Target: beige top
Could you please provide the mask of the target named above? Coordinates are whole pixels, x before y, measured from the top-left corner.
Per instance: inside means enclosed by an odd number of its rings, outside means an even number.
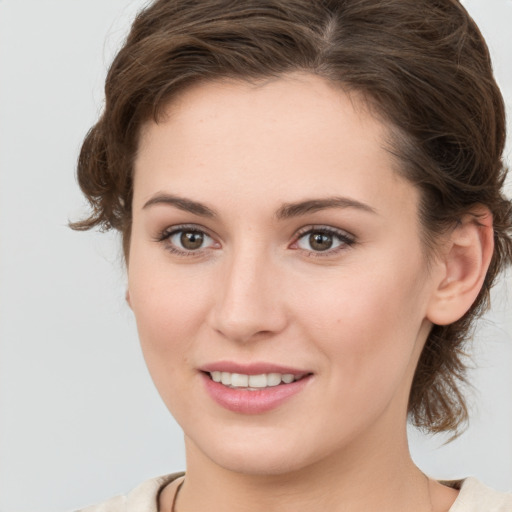
[[[100,504],[82,509],[76,512],[158,512],[158,497],[161,490],[170,483],[175,494],[183,480],[184,473],[177,473],[159,477],[147,481],[138,486],[126,496],[118,496]],[[458,497],[448,512],[512,512],[512,494],[498,492],[489,488],[475,478],[470,477],[463,481]]]

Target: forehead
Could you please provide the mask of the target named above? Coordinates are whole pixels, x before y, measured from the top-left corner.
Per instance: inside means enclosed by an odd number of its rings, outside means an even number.
[[[385,124],[372,115],[362,95],[356,91],[344,91],[341,86],[309,73],[293,72],[279,77],[249,82],[244,80],[222,79],[194,84],[175,95],[160,111],[157,124],[175,124],[182,134],[200,137],[216,135],[217,141],[223,137],[235,144],[240,141],[246,143],[252,134],[255,144],[266,133],[278,132],[282,135],[313,139],[319,128],[318,121],[321,125],[321,136],[328,141],[341,138],[358,126],[366,132],[366,141],[375,136],[379,145],[385,141],[387,130]],[[154,137],[155,123],[152,119],[142,125],[140,133],[140,147],[146,143],[148,136]],[[206,133],[212,123],[216,123],[215,132]]]
[[[366,201],[378,201],[384,190],[391,185],[410,186],[394,171],[396,164],[391,154],[385,149],[388,135],[387,126],[373,116],[360,97],[354,93],[348,94],[320,77],[303,73],[297,73],[255,84],[237,81],[225,81],[200,84],[186,90],[169,104],[158,122],[150,121],[143,126],[135,166],[135,201],[141,201],[159,189],[173,188],[173,192],[188,193],[192,187],[201,200],[209,199],[213,191],[231,196],[237,193],[246,200],[268,199],[278,193],[283,202],[298,200],[298,196],[325,195],[336,188],[336,194],[351,195]]]

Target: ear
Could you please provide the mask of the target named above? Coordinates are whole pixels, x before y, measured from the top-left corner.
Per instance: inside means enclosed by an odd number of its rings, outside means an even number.
[[[125,299],[130,308],[131,310],[132,308],[130,297],[130,293],[129,290],[127,290],[125,295]]]
[[[437,325],[447,325],[460,319],[468,310],[476,299],[481,289],[493,254],[494,244],[492,214],[486,207],[480,206],[463,217],[447,238],[445,247],[436,265],[439,271],[434,292],[429,303],[427,314],[428,320]]]

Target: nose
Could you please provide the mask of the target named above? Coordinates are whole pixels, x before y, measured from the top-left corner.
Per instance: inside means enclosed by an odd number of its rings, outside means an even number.
[[[210,316],[211,326],[225,338],[238,342],[244,343],[252,340],[268,338],[284,330],[287,323],[287,317],[284,298],[280,285],[282,274],[270,258],[263,255],[254,254],[253,250],[235,254],[223,262],[224,267],[217,277],[218,291]]]

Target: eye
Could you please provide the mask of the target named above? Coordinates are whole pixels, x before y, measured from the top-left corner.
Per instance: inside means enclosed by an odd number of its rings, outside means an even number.
[[[165,230],[158,238],[158,241],[162,242],[166,242],[167,248],[172,252],[180,254],[187,254],[200,252],[203,249],[213,247],[217,244],[212,237],[211,237],[203,231],[195,227],[177,226]]]
[[[311,228],[307,231],[299,236],[296,243],[296,247],[303,250],[315,253],[320,253],[324,252],[329,253],[335,252],[342,249],[350,246],[354,244],[354,238],[347,233],[333,228],[321,227],[317,228]]]
[[[169,237],[169,240],[175,245],[180,248],[191,251],[197,250],[202,248],[203,244],[207,243],[212,240],[209,236],[204,233],[197,231],[178,231]]]

